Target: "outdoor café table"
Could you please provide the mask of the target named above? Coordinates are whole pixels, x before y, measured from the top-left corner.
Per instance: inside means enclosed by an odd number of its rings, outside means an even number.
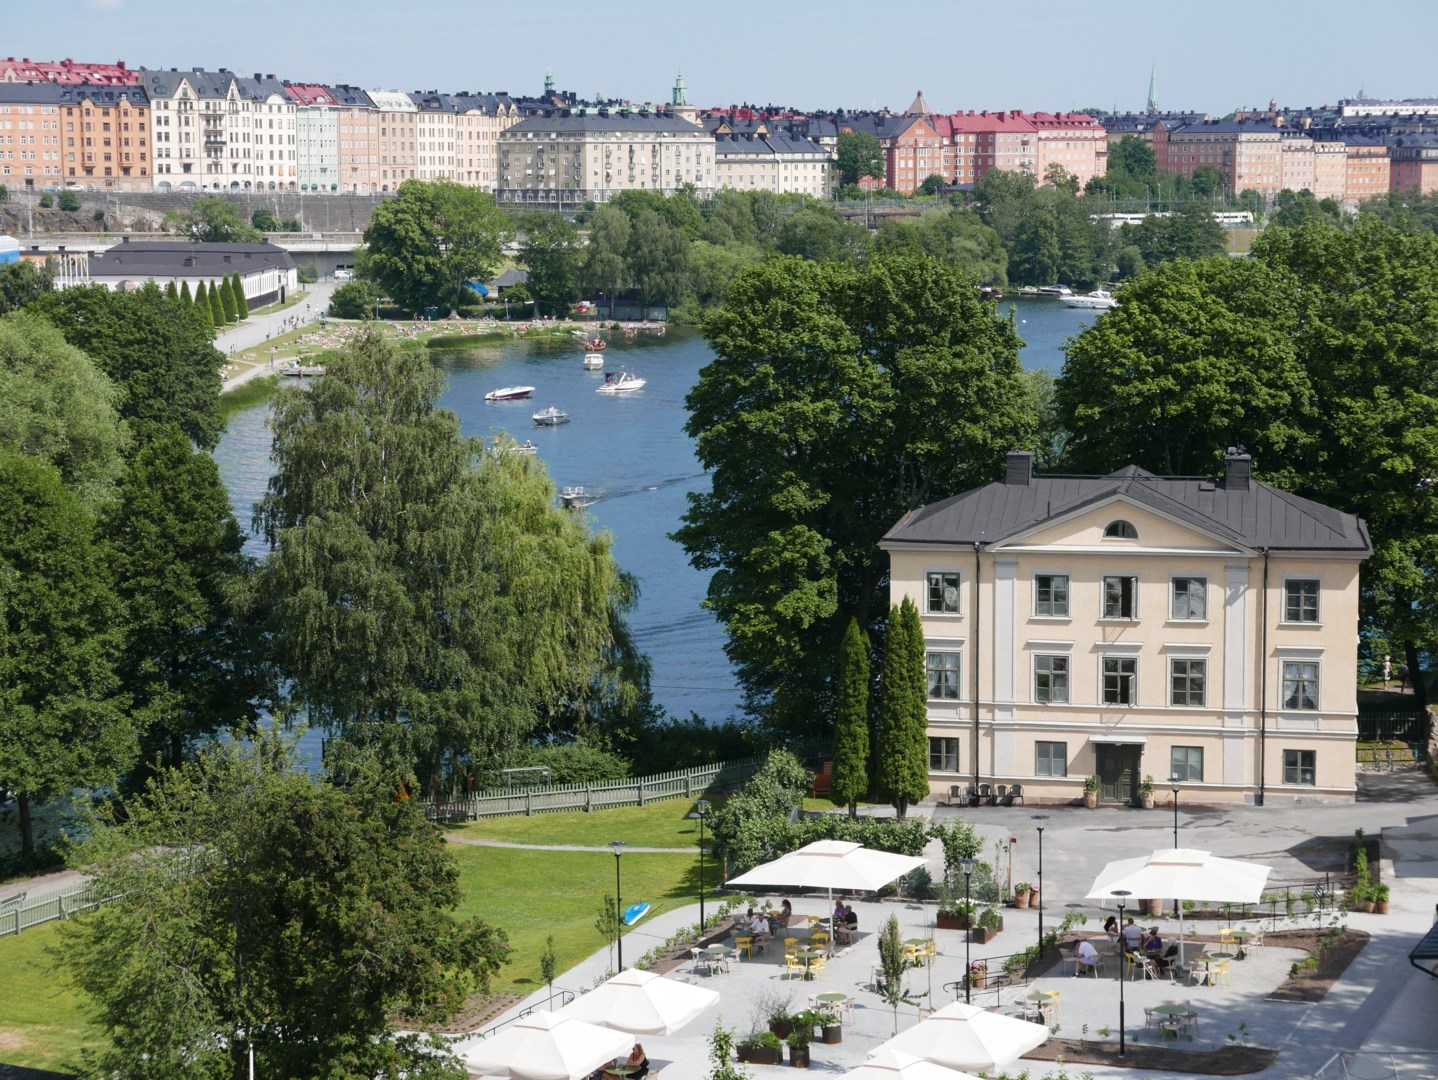
[[[1237,953],[1235,958],[1241,960],[1245,958],[1244,945],[1255,936],[1253,932],[1249,931],[1238,930],[1230,933],[1230,939],[1237,944],[1238,948]]]
[[[794,955],[804,961],[805,967],[804,976],[805,980],[812,980],[812,973],[810,969],[811,960],[825,956],[824,950],[804,949],[802,950],[797,950]]]
[[[1181,1018],[1186,1017],[1191,1010],[1189,1004],[1172,1003],[1169,1003],[1154,1007],[1152,1011],[1157,1014],[1172,1018]]]
[[[810,1001],[819,1008],[835,1016],[841,1016],[845,1006],[851,999],[845,992],[830,991],[810,996]]]
[[[1026,1017],[1030,1009],[1029,1003],[1033,1003],[1033,1009],[1042,1021],[1043,1017],[1043,1010],[1045,1005],[1049,1004],[1056,995],[1054,991],[1035,991],[1030,993],[1023,998],[1023,1012]]]
[[[930,944],[930,938],[916,938],[904,939],[903,944],[914,947],[917,951],[925,949]],[[921,951],[918,958],[921,965],[927,958]]]
[[[1200,953],[1190,958],[1190,963],[1202,965],[1203,971],[1200,985],[1210,985],[1210,973],[1209,964],[1225,959],[1222,955],[1218,955],[1206,953]]]
[[[630,1066],[626,1064],[614,1065],[605,1068],[604,1073],[606,1076],[623,1077],[631,1076],[639,1071],[639,1066]]]
[[[710,972],[712,975],[715,967],[719,965],[730,951],[729,947],[722,945],[715,944],[704,947],[707,955]]]

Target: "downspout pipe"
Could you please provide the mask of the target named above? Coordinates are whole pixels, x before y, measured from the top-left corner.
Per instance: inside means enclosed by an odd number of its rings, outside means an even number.
[[[1259,694],[1259,713],[1260,723],[1259,734],[1258,779],[1256,805],[1264,806],[1266,790],[1266,683],[1268,660],[1268,606],[1270,549],[1266,547],[1262,549],[1263,559],[1260,647]]]
[[[980,580],[980,555],[982,542],[977,540],[973,542],[975,565],[973,584],[973,637],[972,660],[973,711],[972,756],[973,786],[976,795],[980,782],[980,683],[979,679],[980,667],[980,633],[981,617],[979,584]]]

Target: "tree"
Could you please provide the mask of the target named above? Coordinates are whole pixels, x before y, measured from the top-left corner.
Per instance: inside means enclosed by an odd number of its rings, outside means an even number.
[[[232,296],[235,302],[236,314],[238,320],[242,321],[248,317],[249,313],[248,304],[243,283],[238,272],[233,272],[230,279],[230,284]]]
[[[927,746],[927,689],[923,630],[916,605],[906,595],[902,604],[892,609],[885,650],[877,745],[879,784],[903,820],[909,805],[928,795]]]
[[[918,187],[916,193],[923,195],[937,198],[945,192],[947,184],[942,175],[935,173],[930,173],[921,183]]]
[[[241,552],[243,540],[214,460],[197,450],[173,427],[150,440],[132,459],[104,521],[113,578],[125,612],[125,639],[118,666],[122,688],[131,703],[131,716],[141,729],[146,762],[161,754],[170,768],[178,768],[196,740],[220,730],[247,728],[256,717],[254,699],[258,691],[258,639],[244,613],[241,587],[251,565]]]
[[[589,237],[583,260],[583,277],[586,287],[608,295],[610,302],[610,315],[612,319],[616,296],[630,285],[632,278],[629,262],[631,228],[629,218],[616,207],[606,206],[599,209],[590,220]]]
[[[331,295],[330,312],[334,317],[344,319],[364,319],[376,316],[376,302],[381,295],[373,283],[366,280],[353,280],[337,287]]]
[[[1319,201],[1308,188],[1298,192],[1286,189],[1276,195],[1273,210],[1269,217],[1269,224],[1292,228],[1298,227],[1310,220],[1324,220],[1329,224],[1340,226],[1344,224],[1343,211],[1337,202],[1330,197]]]
[[[876,544],[905,511],[992,478],[1008,449],[1028,444],[1034,427],[1030,396],[1017,359],[1015,328],[981,300],[974,280],[929,259],[884,257],[861,268],[780,256],[745,271],[732,282],[705,333],[716,355],[688,397],[689,431],[712,481],[708,493],[694,494],[677,537],[698,569],[713,571],[706,602],[726,626],[726,651],[736,665],[751,708],[786,733],[825,731],[834,712],[838,647],[851,616],[872,635],[881,634],[887,609],[887,560]]]
[[[1226,186],[1226,180],[1223,172],[1213,165],[1199,165],[1193,169],[1191,176],[1192,190],[1194,195],[1201,199],[1214,197],[1222,193]]]
[[[119,610],[94,533],[94,521],[51,464],[7,450],[0,452],[0,786],[17,797],[24,861],[33,863],[35,853],[31,807],[49,798],[109,783],[134,761],[134,731],[116,693],[115,658],[120,638]]]
[[[503,246],[514,232],[510,220],[497,206],[492,195],[447,180],[429,181],[408,180],[401,184],[396,197],[377,205],[363,236],[365,247],[358,260],[359,270],[407,312],[418,313],[429,305],[448,309],[459,305],[467,282],[490,280],[501,261]]]
[[[615,960],[614,949],[622,926],[617,900],[614,895],[604,894],[600,911],[594,925],[596,930],[606,942],[608,949],[608,959],[607,972],[613,972]]]
[[[877,946],[879,958],[879,977],[876,981],[876,989],[880,996],[893,1009],[893,1034],[897,1035],[897,1016],[900,1005],[915,1004],[917,1000],[909,995],[904,986],[904,980],[909,968],[897,916],[891,915],[880,930]]]
[[[684,290],[688,267],[689,243],[679,231],[666,223],[663,217],[652,211],[644,211],[632,221],[626,261],[642,306],[646,307],[659,301],[679,297]]]
[[[214,326],[217,330],[223,328],[227,321],[223,303],[219,295],[220,291],[218,284],[212,284],[207,297]]]
[[[292,683],[292,697],[315,724],[419,772],[428,792],[437,792],[445,775],[466,775],[497,760],[536,731],[542,710],[584,695],[612,643],[610,609],[622,601],[619,574],[605,537],[590,536],[582,519],[555,507],[555,491],[536,459],[485,451],[480,440],[462,437],[455,414],[435,407],[444,377],[416,352],[398,352],[373,330],[327,360],[327,376],[306,391],[283,392],[273,418],[275,473],[256,520],[273,552],[262,574],[281,670]]]
[[[179,297],[187,304],[193,303],[193,295],[190,289],[188,281],[184,281],[181,285],[179,293]]]
[[[83,349],[124,393],[119,408],[137,438],[143,440],[151,427],[176,426],[202,450],[215,447],[222,429],[218,406],[224,357],[214,346],[199,305],[171,298],[151,283],[131,292],[112,292],[101,286],[67,289],[45,295],[34,308],[57,326],[71,344]]]
[[[27,260],[0,265],[0,316],[26,307],[53,289],[53,275],[49,269]]]
[[[209,339],[214,340],[217,328],[214,317],[214,311],[210,304],[205,285],[202,281],[197,287],[194,305],[201,324]]]
[[[230,280],[227,276],[222,278],[219,284],[220,299],[226,324],[232,324],[238,321],[238,311]]]
[[[983,283],[1001,286],[1008,284],[1009,256],[995,231],[982,223],[976,214],[965,210],[929,209],[917,217],[885,218],[880,224],[874,246],[877,251],[886,254],[925,254],[973,276]]]
[[[89,831],[71,863],[93,877],[96,894],[114,901],[65,924],[60,955],[75,981],[96,1003],[110,1042],[93,1064],[97,1073],[138,1078],[189,1077],[241,1080],[252,1073],[277,1076],[380,1076],[461,1077],[464,1069],[424,1037],[399,1035],[390,1018],[411,1024],[441,1021],[455,1013],[472,991],[484,987],[510,953],[502,931],[452,914],[461,901],[456,865],[399,776],[369,760],[355,763],[344,775],[317,779],[297,767],[292,744],[273,732],[257,732],[253,743],[214,743],[198,759],[159,779]]]
[[[1107,164],[1107,169],[1110,174],[1117,173],[1127,178],[1144,178],[1156,176],[1156,154],[1151,143],[1132,135],[1124,135],[1117,144],[1110,147]]]
[[[235,206],[222,198],[196,198],[185,209],[171,211],[165,215],[165,224],[175,231],[201,242],[232,243],[254,243],[264,240],[259,230],[245,223]]]
[[[66,190],[59,193],[57,201],[57,205],[60,210],[67,212],[75,212],[81,209],[81,201],[78,195],[74,191]]]
[[[258,209],[251,214],[251,224],[253,228],[263,233],[271,233],[284,231],[283,226],[279,218],[268,209]]]
[[[883,151],[879,139],[871,133],[846,131],[839,134],[836,149],[836,165],[843,185],[858,184],[861,178],[883,179],[885,175]]]
[[[548,988],[549,996],[547,1004],[552,1008],[552,995],[554,978],[557,973],[557,957],[554,945],[554,938],[552,934],[547,936],[545,946],[540,955],[540,973]]]
[[[560,316],[567,314],[570,307],[579,297],[579,272],[583,249],[582,239],[577,227],[560,215],[551,213],[535,213],[526,216],[521,223],[522,239],[517,259],[528,269],[527,286],[537,302],[537,314],[547,311]]]
[[[818,261],[856,261],[868,252],[869,235],[862,225],[846,222],[833,208],[811,202],[803,205],[781,223],[776,241],[776,251]]]
[[[130,436],[118,412],[121,393],[84,352],[67,343],[61,333],[41,317],[20,313],[0,318],[0,448],[51,462],[65,484],[91,512],[95,511],[112,498]]]
[[[837,806],[848,805],[850,819],[857,819],[857,801],[866,794],[869,784],[869,686],[870,670],[867,639],[857,620],[851,616],[840,650],[833,766],[830,798]]]

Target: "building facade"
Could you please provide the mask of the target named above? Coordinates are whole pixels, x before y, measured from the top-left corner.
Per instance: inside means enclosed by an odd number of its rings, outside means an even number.
[[[1438,190],[1438,135],[1403,135],[1395,138],[1389,143],[1390,171],[1390,187],[1397,191],[1427,195]]]
[[[1385,195],[1390,188],[1391,168],[1388,147],[1383,141],[1367,137],[1345,135],[1343,142],[1345,149],[1345,206],[1352,210],[1368,199]]]
[[[781,194],[799,194],[821,199],[832,197],[836,184],[833,153],[812,140],[767,131],[746,135],[715,133],[715,167],[716,187],[737,190],[766,190]]]
[[[148,191],[151,187],[150,105],[142,89],[134,86],[80,85],[64,83],[0,82],[0,183],[14,190],[75,187],[122,191]]]
[[[1224,190],[1236,194],[1246,190],[1254,190],[1270,199],[1283,189],[1282,170],[1282,131],[1271,124],[1257,121],[1220,121],[1171,127],[1163,123],[1154,128],[1153,137],[1157,170],[1191,177],[1196,169],[1207,166],[1217,169],[1223,178]]]
[[[1358,571],[1371,549],[1367,528],[1356,518],[1254,481],[1249,456],[1231,451],[1218,481],[1158,477],[1132,466],[1103,477],[1036,477],[1030,453],[1010,454],[1005,479],[910,513],[885,536],[894,599],[909,596],[921,610],[926,644],[931,791],[992,782],[1021,784],[1027,798],[1057,803],[1078,800],[1086,777],[1098,776],[1103,801],[1131,802],[1144,777],[1181,777],[1188,798],[1214,803],[1353,799]]]
[[[295,105],[296,169],[300,190],[332,194],[339,190],[340,176],[339,153],[339,105],[332,91],[322,85],[285,82],[285,90]]]
[[[341,192],[353,195],[368,195],[378,191],[380,182],[379,113],[368,93],[357,87],[342,84],[331,87],[337,106],[336,126],[338,146],[337,150]]]
[[[379,167],[378,190],[382,192],[394,192],[405,180],[418,178],[418,109],[408,94],[395,91],[370,90],[368,95],[377,110]]]

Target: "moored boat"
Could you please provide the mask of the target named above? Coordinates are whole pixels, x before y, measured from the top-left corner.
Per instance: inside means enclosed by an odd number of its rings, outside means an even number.
[[[586,352],[584,356],[583,365],[585,368],[596,369],[603,366],[604,360],[602,353],[596,352]]]
[[[519,400],[527,398],[531,396],[535,388],[531,386],[511,386],[497,389],[484,394],[484,400],[491,402]]]
[[[1118,302],[1109,291],[1101,288],[1086,294],[1063,297],[1063,302],[1068,308],[1102,310],[1111,309],[1117,306]]]
[[[1037,294],[1043,296],[1064,297],[1073,296],[1072,290],[1068,286],[1061,284],[1045,286],[1037,288]]]
[[[640,378],[625,370],[606,373],[604,384],[597,388],[597,392],[607,394],[618,394],[640,390],[646,385],[646,380]]]
[[[532,418],[536,425],[545,426],[555,426],[569,422],[571,418],[570,414],[561,410],[556,406],[552,405],[533,413]]]

